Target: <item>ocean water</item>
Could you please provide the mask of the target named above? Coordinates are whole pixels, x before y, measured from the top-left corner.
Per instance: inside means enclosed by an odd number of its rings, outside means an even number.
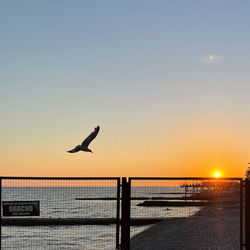
[[[40,200],[40,218],[115,218],[117,211],[117,202],[110,200],[76,200],[76,198],[105,197],[117,197],[117,187],[95,187],[91,186],[87,187],[69,187],[2,187],[2,201],[25,201]],[[61,249],[84,249],[88,250],[101,249],[115,249],[116,239],[116,224],[111,225],[88,225],[66,226],[59,225],[57,226],[2,226],[2,249]],[[131,218],[151,217],[184,217],[191,216],[200,209],[197,207],[175,207],[171,208],[161,207],[150,207],[136,206],[144,200],[131,200]],[[179,187],[165,187],[133,187],[131,191],[133,197],[160,197],[178,196],[165,193],[172,192],[182,192],[183,190]],[[131,237],[151,226],[137,226],[131,227]],[[182,197],[182,194],[177,195]]]

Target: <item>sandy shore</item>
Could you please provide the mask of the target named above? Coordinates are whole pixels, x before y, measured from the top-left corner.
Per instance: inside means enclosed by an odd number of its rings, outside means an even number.
[[[188,218],[177,218],[167,219],[154,225],[145,231],[134,236],[131,240],[131,249],[134,250],[169,250],[167,249],[176,250],[186,249],[189,250],[201,249],[208,250],[236,250],[240,249],[240,207],[239,203],[227,204],[216,204],[204,206],[198,213]]]

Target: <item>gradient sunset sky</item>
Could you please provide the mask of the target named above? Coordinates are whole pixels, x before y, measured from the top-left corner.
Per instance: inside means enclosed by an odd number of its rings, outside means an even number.
[[[0,175],[16,176],[211,176],[217,169],[225,177],[243,177],[250,159],[250,3],[246,1],[215,0],[205,1],[190,1],[142,0],[138,1],[54,0],[15,0],[8,1],[1,1],[0,14],[0,105],[1,115],[0,132],[1,140]],[[82,152],[71,154],[66,152],[81,142],[99,124],[100,132],[90,146],[94,154]]]

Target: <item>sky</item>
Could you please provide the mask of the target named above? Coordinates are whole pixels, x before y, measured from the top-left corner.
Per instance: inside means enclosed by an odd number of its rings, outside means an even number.
[[[0,131],[0,176],[158,176],[170,177],[211,176],[218,170],[223,177],[243,177],[250,160],[250,31],[249,2],[224,0],[196,1],[139,0],[135,1],[57,0],[52,1],[46,0],[5,0],[1,2],[0,15],[0,112],[1,116]],[[80,152],[72,155],[66,152],[79,144],[99,124],[100,132],[90,146],[94,153]]]

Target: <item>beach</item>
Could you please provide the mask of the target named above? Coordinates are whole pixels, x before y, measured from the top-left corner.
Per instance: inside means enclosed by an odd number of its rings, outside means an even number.
[[[221,250],[233,250],[240,249],[240,207],[239,203],[231,198],[230,200],[219,202],[205,206],[194,215],[187,218],[170,218],[155,224],[148,229],[132,237],[130,246],[132,250],[149,250],[154,249],[161,250],[165,250],[169,249],[174,250],[179,250],[183,249],[190,250],[200,249]]]

